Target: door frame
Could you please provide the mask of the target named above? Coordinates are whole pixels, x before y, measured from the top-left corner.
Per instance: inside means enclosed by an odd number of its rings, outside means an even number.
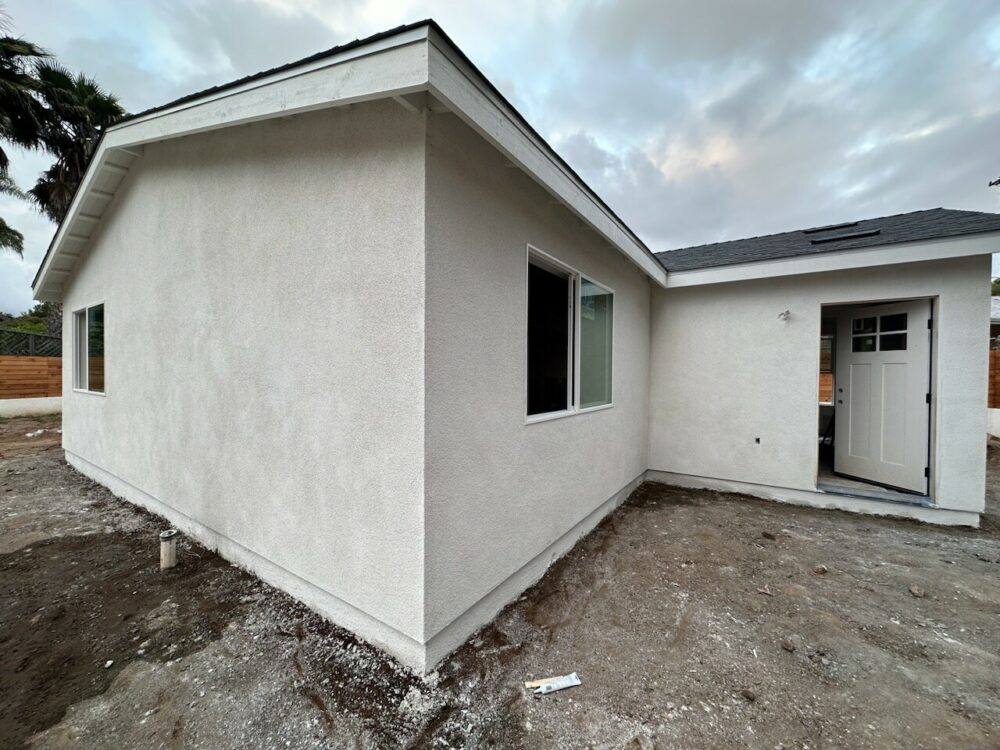
[[[935,501],[936,459],[936,441],[937,437],[936,410],[938,392],[937,339],[939,334],[938,323],[938,309],[939,295],[917,295],[913,296],[884,298],[871,300],[841,300],[820,303],[820,313],[816,327],[816,362],[813,393],[819,380],[820,368],[820,341],[822,337],[822,320],[825,311],[854,307],[862,307],[925,300],[929,301],[930,307],[928,333],[928,386],[930,397],[926,406],[928,413],[925,493],[921,494],[913,491],[883,485],[845,474],[835,475],[870,484],[874,488],[878,488],[899,495],[899,500],[933,505]],[[819,453],[820,447],[817,433],[816,470],[817,490],[819,483]],[[832,399],[836,404],[837,372],[834,366]],[[815,427],[819,429],[820,405],[817,398]],[[841,494],[852,496],[850,490],[846,487]],[[835,351],[839,343],[835,337],[834,346]]]

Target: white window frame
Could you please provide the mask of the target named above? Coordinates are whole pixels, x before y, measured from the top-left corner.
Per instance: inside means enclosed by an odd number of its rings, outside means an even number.
[[[97,391],[89,389],[89,333],[87,329],[88,321],[88,310],[98,306],[104,307],[105,317],[107,310],[106,302],[99,300],[73,310],[72,325],[72,344],[73,366],[72,370],[73,384],[73,392],[105,397],[107,389],[107,374],[105,370],[104,391]],[[82,315],[82,331],[80,323]],[[106,327],[105,329],[105,345],[106,343]],[[81,379],[84,386],[79,385]]]
[[[525,346],[524,401],[525,425],[614,408],[614,370],[617,317],[612,307],[612,337],[610,370],[611,382],[611,399],[609,403],[583,408],[579,407],[580,397],[581,277],[610,293],[614,301],[616,294],[614,289],[594,278],[591,274],[583,273],[528,242],[525,260],[525,319],[524,338]],[[567,312],[572,333],[568,340],[567,362],[572,368],[572,377],[567,380],[567,397],[568,409],[532,415],[528,415],[528,291],[529,267],[533,264],[566,275],[570,279]]]

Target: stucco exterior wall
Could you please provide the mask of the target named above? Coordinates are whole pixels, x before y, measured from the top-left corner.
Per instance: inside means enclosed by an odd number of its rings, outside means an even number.
[[[649,347],[649,282],[634,265],[588,230],[521,171],[504,165],[503,157],[454,115],[429,115],[427,160],[426,491],[425,627],[430,662],[446,654],[537,578],[552,561],[621,500],[646,469]],[[614,291],[613,408],[526,425],[526,270],[528,242]]]
[[[857,271],[842,271],[653,291],[652,314],[650,425],[650,470],[796,490],[816,490],[819,347],[821,305],[933,296],[936,335],[932,360],[933,421],[932,496],[939,508],[979,513],[984,505],[987,360],[985,342],[989,326],[989,255],[896,265]],[[786,308],[792,315],[786,323],[777,318]]]
[[[70,461],[126,496],[151,507],[339,622],[414,664],[422,658],[423,566],[424,118],[386,101],[257,123],[148,145],[65,294],[65,349],[71,352],[72,310],[103,301],[106,321],[106,396],[73,392],[69,357],[64,380],[65,447]]]

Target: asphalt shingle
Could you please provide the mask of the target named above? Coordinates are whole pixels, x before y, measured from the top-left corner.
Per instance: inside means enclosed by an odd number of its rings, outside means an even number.
[[[669,272],[675,272],[849,250],[869,248],[902,243],[1000,231],[1000,214],[938,208],[770,235],[683,248],[657,253],[657,257]]]

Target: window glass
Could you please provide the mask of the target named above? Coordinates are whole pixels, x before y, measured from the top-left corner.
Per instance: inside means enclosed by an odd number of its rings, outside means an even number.
[[[867,317],[865,318],[861,318],[853,319],[852,324],[852,333],[857,334],[874,333],[876,330],[877,317]]]
[[[580,279],[580,408],[587,408],[611,403],[612,369],[613,296],[611,292],[585,278]]]
[[[528,371],[527,384],[528,416],[565,410],[569,407],[571,312],[570,301],[571,279],[534,264],[528,265]]]
[[[87,371],[86,388],[91,391],[104,392],[104,326],[103,305],[98,305],[87,309],[86,314],[86,367]]]
[[[905,331],[907,328],[907,313],[898,313],[900,314],[885,315],[880,317],[879,328],[880,332]]]
[[[867,335],[865,336],[856,336],[852,338],[852,352],[871,352],[876,350],[876,337],[873,335]]]
[[[891,334],[884,334],[880,336],[880,351],[906,350],[907,333],[893,333]]]
[[[87,337],[86,310],[74,312],[73,320],[74,348],[73,354],[74,358],[74,389],[87,389],[87,369],[86,365],[87,349]]]
[[[820,372],[825,373],[833,372],[833,348],[834,340],[832,336],[822,336],[820,342]]]

